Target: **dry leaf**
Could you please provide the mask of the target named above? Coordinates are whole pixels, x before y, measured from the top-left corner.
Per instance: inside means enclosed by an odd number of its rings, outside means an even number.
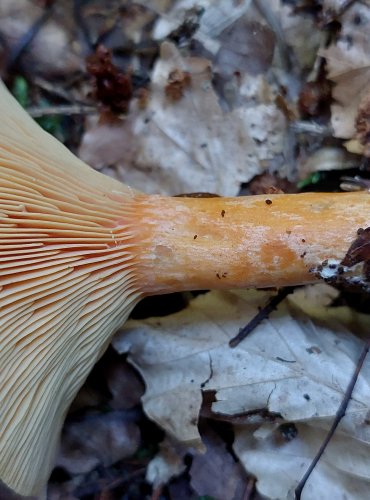
[[[81,421],[67,422],[64,428],[61,444],[61,450],[57,459],[56,465],[62,467],[72,474],[83,474],[88,472],[100,465],[104,466],[108,466],[124,458],[133,454],[138,448],[140,441],[139,431],[135,424],[131,422],[125,412],[119,412],[117,411],[104,414],[85,415]]]
[[[173,478],[178,476],[184,472],[186,468],[184,461],[184,457],[186,450],[177,444],[177,445],[169,440],[166,437],[160,446],[160,450],[156,456],[149,462],[146,473],[146,480],[156,488],[168,483]]]
[[[220,44],[211,41],[218,35],[247,12],[251,4],[251,0],[241,0],[236,4],[234,0],[198,0],[195,4],[194,0],[180,0],[173,3],[172,9],[159,19],[156,24],[153,31],[153,38],[159,40],[165,39],[167,36],[190,18],[199,24],[196,35],[196,39],[203,41],[208,49],[214,47],[216,52]]]
[[[322,4],[323,12],[327,17],[330,13],[331,16],[339,14],[343,11],[342,10],[346,8],[350,2],[347,1],[349,0],[323,0]]]
[[[172,194],[200,191],[231,195],[237,194],[241,183],[246,182],[262,170],[257,157],[257,146],[249,134],[254,122],[263,130],[263,137],[259,138],[264,146],[267,140],[266,135],[271,128],[281,128],[284,118],[281,113],[276,121],[276,113],[267,106],[256,113],[253,109],[238,109],[231,112],[223,111],[212,85],[212,73],[209,61],[199,58],[183,58],[173,44],[166,43],[162,46],[161,57],[156,64],[153,72],[151,94],[146,110],[133,111],[121,129],[121,137],[115,145],[120,129],[115,126],[98,126],[85,134],[80,151],[81,158],[99,169],[106,160],[105,152],[110,150],[108,158],[118,164],[120,179],[136,188],[149,192]],[[174,71],[187,72],[190,76],[190,83],[183,88],[183,95],[178,99],[169,98],[166,90]],[[97,143],[105,141],[105,148],[98,150]]]
[[[202,438],[207,450],[205,454],[198,454],[194,456],[190,470],[191,481],[191,485],[195,492],[200,496],[208,496],[218,500],[228,499],[233,500],[244,499],[243,495],[246,488],[246,476],[239,463],[237,463],[226,447],[225,443],[215,432],[208,428],[205,433],[202,433]]]
[[[341,32],[336,42],[330,45],[328,49],[320,51],[320,54],[326,58],[328,71],[328,76],[335,84],[333,91],[334,102],[331,107],[332,111],[331,121],[335,137],[346,138],[352,138],[355,134],[355,120],[360,102],[368,92],[370,83],[370,41],[369,37],[370,21],[370,6],[359,2],[355,2],[341,15]]]
[[[214,391],[216,400],[211,407],[213,412],[230,416],[263,410],[279,415],[287,422],[304,422],[310,425],[310,433],[317,432],[312,449],[303,465],[292,470],[289,481],[278,481],[285,495],[271,498],[286,498],[288,482],[290,487],[296,483],[323,434],[322,429],[328,427],[342,400],[362,347],[362,341],[347,331],[349,326],[359,330],[369,329],[369,318],[344,307],[330,309],[326,306],[337,293],[327,286],[318,286],[299,290],[268,319],[264,321],[235,349],[228,348],[228,342],[255,314],[272,293],[252,291],[212,292],[195,298],[186,310],[164,318],[150,318],[144,321],[129,321],[123,331],[116,336],[112,345],[119,352],[129,352],[129,360],[138,368],[146,384],[146,392],[143,398],[144,408],[149,417],[156,421],[166,432],[182,441],[200,444],[197,422],[201,404],[201,391]],[[370,392],[370,361],[364,365],[345,416],[338,432],[346,436],[346,445],[355,449],[361,439],[358,461],[365,460],[370,461],[370,429],[368,423]],[[260,477],[261,471],[252,469],[249,461],[243,459],[247,468]],[[279,460],[284,461],[282,456],[272,466],[277,475]],[[318,495],[305,498],[325,498]],[[251,433],[246,439],[254,439]],[[330,474],[326,481],[332,481]]]
[[[267,424],[257,429],[250,426],[241,426],[236,429],[234,448],[246,470],[257,477],[257,490],[269,499],[293,499],[293,491],[308,468],[313,458],[326,436],[327,431],[320,428],[319,422],[313,425],[299,424],[292,424],[280,426],[275,424]],[[318,499],[323,500],[342,499],[365,500],[369,499],[370,475],[369,463],[370,459],[370,445],[347,435],[337,432],[326,450],[324,455],[310,477],[302,493],[302,500]]]
[[[248,21],[248,17],[242,17],[219,35],[221,46],[216,56],[216,61],[220,72],[225,76],[231,77],[237,72],[242,73],[246,72],[255,75],[266,72],[271,64],[273,56],[275,44],[275,38],[274,34],[270,28],[262,24],[255,21]]]

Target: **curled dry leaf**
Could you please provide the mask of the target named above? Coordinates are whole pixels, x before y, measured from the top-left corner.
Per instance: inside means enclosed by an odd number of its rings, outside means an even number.
[[[128,322],[124,330],[116,336],[113,345],[120,352],[129,352],[129,360],[138,368],[147,386],[143,401],[145,412],[171,435],[182,441],[201,444],[197,423],[203,391],[214,391],[216,399],[212,406],[213,412],[230,416],[245,414],[263,409],[280,415],[285,421],[306,422],[315,426],[321,421],[328,424],[334,416],[340,404],[358,358],[363,343],[350,333],[344,325],[358,327],[363,322],[369,327],[368,319],[345,308],[337,308],[332,311],[321,304],[328,303],[332,294],[320,286],[315,293],[313,287],[308,292],[300,291],[261,324],[235,349],[228,348],[228,342],[255,314],[271,294],[267,292],[212,292],[195,298],[187,309],[168,317]],[[366,363],[361,373],[346,415],[340,428],[348,437],[370,443],[370,431],[367,424],[370,395],[370,363]]]

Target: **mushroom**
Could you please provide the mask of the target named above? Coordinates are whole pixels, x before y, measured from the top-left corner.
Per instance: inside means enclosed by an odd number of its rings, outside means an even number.
[[[89,168],[34,122],[0,83],[0,419],[0,480],[19,495],[39,495],[46,484],[53,464],[62,425],[70,404],[93,366],[107,347],[113,334],[123,323],[136,303],[144,296],[192,289],[281,286],[313,282],[318,279],[313,267],[327,277],[337,269],[359,228],[370,226],[370,197],[366,192],[323,194],[274,195],[232,198],[175,198],[143,194]],[[327,268],[319,266],[329,258]]]

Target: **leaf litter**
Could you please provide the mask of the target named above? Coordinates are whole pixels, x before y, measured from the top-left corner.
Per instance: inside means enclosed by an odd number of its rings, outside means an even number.
[[[273,142],[269,137],[284,127],[285,119],[281,112],[266,104],[260,104],[257,113],[252,109],[240,108],[230,112],[224,111],[212,86],[212,70],[208,60],[200,58],[183,58],[173,44],[166,43],[161,46],[161,56],[154,68],[152,78],[151,97],[145,109],[135,109],[123,124],[98,125],[86,132],[80,150],[80,157],[99,169],[106,161],[105,149],[113,149],[118,134],[122,137],[120,151],[116,153],[115,164],[123,181],[147,191],[168,194],[194,191],[197,186],[202,186],[202,190],[227,195],[236,195],[241,185],[263,170],[257,157],[254,138],[262,144]],[[189,83],[184,87],[179,99],[170,98],[168,94],[171,84],[171,76],[176,72],[189,74]],[[128,168],[126,163],[131,160],[135,168]],[[257,126],[253,139],[249,131]],[[264,151],[261,159],[266,159],[268,152]],[[275,138],[275,144],[281,143]]]

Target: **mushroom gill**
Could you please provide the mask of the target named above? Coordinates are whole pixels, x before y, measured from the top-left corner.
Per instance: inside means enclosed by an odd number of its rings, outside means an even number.
[[[92,170],[71,154],[64,146],[40,129],[19,106],[0,82],[0,368],[0,479],[18,494],[37,495],[47,481],[52,466],[62,424],[70,403],[94,364],[105,349],[112,333],[121,325],[140,296],[133,261],[136,230],[133,226],[130,200],[136,194],[125,186]]]

